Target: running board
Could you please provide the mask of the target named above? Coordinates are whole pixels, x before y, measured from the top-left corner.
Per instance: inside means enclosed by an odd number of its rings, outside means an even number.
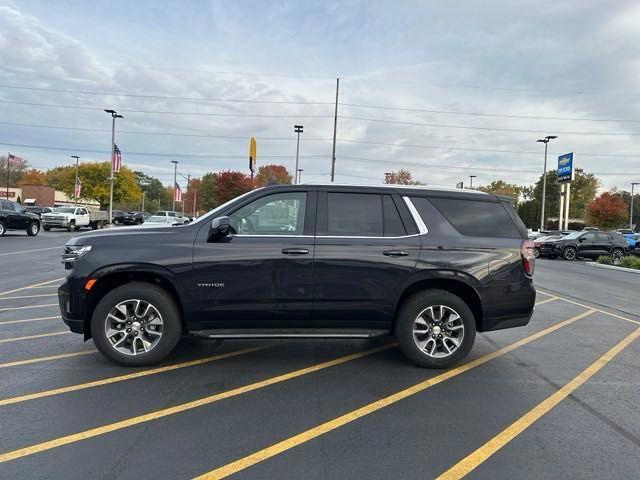
[[[308,329],[219,329],[191,331],[190,334],[197,337],[213,339],[244,339],[279,338],[283,339],[292,338],[372,338],[386,335],[390,335],[388,330],[339,329]]]

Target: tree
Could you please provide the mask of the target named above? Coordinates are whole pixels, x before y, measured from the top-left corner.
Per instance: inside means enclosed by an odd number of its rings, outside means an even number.
[[[514,198],[516,204],[518,204],[519,198],[523,191],[523,187],[513,184],[509,184],[502,180],[497,180],[492,182],[488,185],[479,187],[478,190],[488,193],[498,195],[502,195]]]
[[[626,208],[629,215],[631,204],[631,193],[627,191],[621,190],[617,190],[615,187],[610,193],[614,196],[621,198],[625,203]],[[637,226],[640,222],[640,194],[634,192],[634,208],[632,224]]]
[[[254,187],[249,176],[241,172],[233,171],[225,171],[221,172],[209,172],[202,177],[201,184],[201,191],[197,194],[202,196],[202,205],[206,210],[210,210],[227,201],[249,191]]]
[[[10,162],[9,166],[8,175],[9,186],[17,186],[28,167],[28,161],[18,157]],[[7,184],[7,155],[0,155],[0,183],[4,188]]]
[[[194,197],[195,199],[195,209],[196,215],[204,209],[203,206],[201,191],[202,191],[201,180],[197,178],[192,178],[190,182],[189,186],[186,192],[184,192],[182,196],[185,214],[190,215],[194,212]]]
[[[145,192],[145,211],[154,212],[163,208],[161,206],[167,206],[172,198],[171,193],[167,191],[165,187],[160,180],[156,178],[139,171],[133,171],[141,192]]]
[[[411,172],[404,169],[402,169],[396,172],[391,172],[385,173],[384,184],[406,185],[421,185],[422,183],[418,181],[413,180]]]
[[[283,165],[264,165],[259,167],[259,169],[255,179],[257,185],[262,186],[277,184],[292,184],[292,176]]]
[[[22,176],[18,183],[18,186],[29,185],[46,185],[46,180],[44,172],[40,170],[32,168],[26,171]]]
[[[623,199],[609,192],[605,192],[597,198],[586,207],[586,220],[591,224],[603,228],[616,228],[625,225],[628,220],[628,211]]]

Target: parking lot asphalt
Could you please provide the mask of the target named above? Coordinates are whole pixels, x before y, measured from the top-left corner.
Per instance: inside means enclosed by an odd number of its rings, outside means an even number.
[[[391,338],[356,341],[226,341],[222,343],[183,338],[174,354],[160,366],[137,369],[115,367],[94,351],[93,344],[68,331],[60,320],[55,291],[64,274],[60,261],[62,246],[72,233],[51,231],[33,237],[11,232],[0,241],[0,478],[128,479],[165,478],[349,478],[493,478],[637,478],[640,466],[640,324],[637,276],[559,260],[538,260],[534,280],[539,292],[536,310],[529,326],[480,334],[468,359],[451,370],[426,370],[413,366],[401,355]]]

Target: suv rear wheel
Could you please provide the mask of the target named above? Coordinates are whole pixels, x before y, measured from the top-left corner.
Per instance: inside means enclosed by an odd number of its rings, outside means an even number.
[[[568,246],[563,250],[562,255],[563,259],[571,261],[577,259],[577,250],[576,248],[572,246]]]
[[[473,345],[476,333],[474,316],[467,304],[459,297],[447,291],[434,289],[419,292],[406,299],[400,308],[396,318],[395,335],[402,351],[406,356],[419,366],[431,368],[446,368],[458,362],[467,356]]]
[[[0,220],[0,236],[4,236],[6,232],[6,228],[4,222]]]
[[[179,310],[170,295],[160,287],[145,283],[129,283],[112,290],[101,299],[95,309],[91,321],[91,330],[95,345],[103,354],[116,363],[127,366],[138,366],[155,364],[165,358],[172,352],[180,337],[182,331]]]

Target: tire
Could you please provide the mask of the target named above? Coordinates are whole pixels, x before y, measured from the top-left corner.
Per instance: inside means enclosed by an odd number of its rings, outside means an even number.
[[[76,228],[75,221],[73,220],[71,220],[67,228],[68,233],[69,232],[73,232]]]
[[[91,318],[91,332],[95,345],[103,355],[115,363],[124,366],[140,366],[157,364],[172,352],[181,336],[182,330],[180,311],[170,294],[165,290],[155,285],[138,282],[132,282],[116,288],[107,293],[98,303]],[[150,343],[148,351],[134,353],[142,347],[145,340]],[[125,304],[126,317],[117,311],[116,306]],[[150,335],[149,330],[160,328],[160,335]],[[111,335],[111,341],[107,336],[107,327],[117,333]],[[108,315],[116,311],[117,321],[112,321]],[[146,316],[140,315],[145,310],[149,312]],[[117,325],[122,325],[122,336]],[[140,311],[135,312],[136,304]],[[120,343],[119,348],[113,345]],[[139,336],[133,336],[139,332]]]
[[[614,261],[618,261],[624,256],[624,252],[622,249],[618,248],[614,248],[611,252],[611,256]]]
[[[96,230],[98,227],[98,226],[96,222],[92,222],[91,221],[90,226],[92,230]]]
[[[3,221],[0,221],[0,237],[5,235],[6,231],[6,229],[5,225]]]
[[[447,368],[457,363],[466,357],[474,344],[476,332],[474,315],[467,304],[459,297],[449,292],[442,290],[435,289],[420,291],[406,299],[400,307],[396,317],[394,333],[404,355],[419,366],[429,368]],[[452,335],[458,335],[459,345],[449,353],[445,352],[453,345]],[[414,330],[420,329],[426,332],[429,327],[431,333],[420,333],[416,334]],[[444,337],[443,341],[436,336],[442,330]],[[441,318],[439,306],[443,308],[444,314]],[[419,347],[418,342],[427,342]],[[457,328],[448,329],[451,324]],[[428,354],[427,350],[436,350]],[[457,313],[456,319],[452,316]],[[431,338],[435,334],[435,339]],[[446,346],[443,342],[448,342]]]
[[[35,236],[39,233],[40,229],[40,223],[35,221],[31,222],[27,228],[27,235],[30,236]]]
[[[50,231],[51,229],[51,227],[47,226],[45,226],[41,227],[46,231]]]
[[[577,250],[576,248],[572,246],[567,246],[569,247],[565,247],[562,253],[562,256],[565,260],[572,261],[577,259]]]

